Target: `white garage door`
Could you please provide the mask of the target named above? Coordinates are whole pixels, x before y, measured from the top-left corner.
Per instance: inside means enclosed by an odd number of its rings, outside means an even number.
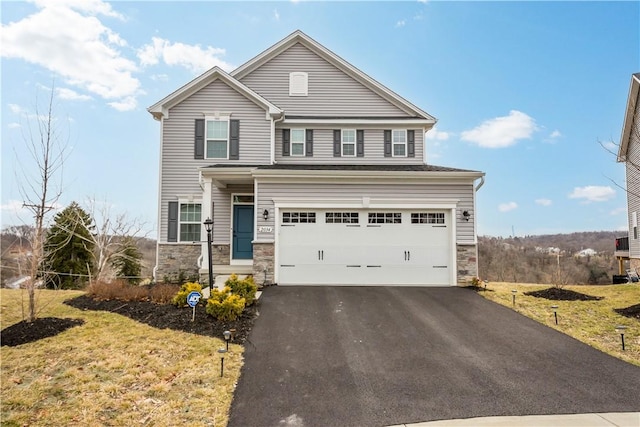
[[[280,213],[278,233],[278,251],[276,260],[278,267],[278,285],[409,285],[434,286],[451,285],[452,259],[452,237],[451,216],[449,211],[424,210],[304,210],[282,209]]]

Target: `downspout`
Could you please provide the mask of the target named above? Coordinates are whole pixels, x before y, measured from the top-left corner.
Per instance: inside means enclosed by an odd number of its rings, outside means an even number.
[[[478,247],[477,226],[477,219],[476,198],[476,194],[479,189],[484,185],[485,180],[484,175],[480,177],[480,181],[474,189],[473,205],[474,217],[473,217],[475,252],[476,264],[477,262],[476,269],[476,277],[480,278],[479,263],[479,251]]]
[[[483,186],[485,181],[484,176],[483,176],[479,179],[481,179],[480,183],[476,186],[474,191],[476,192]],[[475,211],[475,206],[474,209]]]
[[[270,164],[273,165],[276,163],[275,156],[275,131],[276,123],[281,122],[285,119],[285,116],[284,111],[279,119],[272,119],[271,124],[271,134],[270,155]]]

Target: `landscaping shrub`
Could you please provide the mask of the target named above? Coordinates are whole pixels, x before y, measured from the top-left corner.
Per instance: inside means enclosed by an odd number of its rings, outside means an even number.
[[[232,274],[225,282],[225,286],[230,288],[231,293],[238,295],[243,298],[244,298],[246,302],[246,306],[250,306],[255,301],[255,297],[257,290],[257,286],[256,286],[252,276],[249,276],[244,279],[239,280],[237,274]]]
[[[238,295],[228,293],[229,288],[225,287],[223,291],[215,290],[212,292],[212,296],[208,299],[206,307],[206,312],[218,320],[225,321],[234,321],[241,315],[245,307],[245,302],[246,300]]]
[[[129,283],[123,280],[116,280],[111,282],[101,281],[92,282],[86,289],[88,295],[98,300],[111,300],[115,299],[125,301],[141,301],[147,299],[147,292],[145,288],[130,285]]]
[[[182,285],[179,290],[172,299],[172,303],[178,307],[182,307],[187,306],[187,297],[189,293],[193,291],[202,292],[202,287],[199,283],[193,282],[187,282]]]
[[[153,302],[159,304],[168,304],[172,302],[174,296],[179,290],[179,286],[175,285],[165,284],[157,284],[151,286],[149,290],[149,299]]]

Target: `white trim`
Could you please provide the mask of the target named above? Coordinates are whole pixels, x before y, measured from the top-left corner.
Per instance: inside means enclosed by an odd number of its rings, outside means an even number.
[[[212,113],[215,115],[205,115],[204,120],[205,120],[204,135],[204,159],[209,160],[209,159],[220,160],[228,160],[230,153],[230,124],[231,120],[230,113],[225,113],[226,115],[222,115],[219,113]],[[221,122],[226,121],[227,125],[226,152],[226,157],[208,157],[208,131],[207,133],[209,121],[214,122]],[[212,141],[221,142],[221,139],[212,139]]]
[[[403,158],[408,157],[408,134],[406,129],[392,129],[391,132],[391,151],[392,157],[398,157]],[[404,143],[394,142],[394,136],[397,132],[402,132],[404,135]],[[399,146],[404,145],[404,154],[400,155],[396,155],[395,150],[395,146]]]
[[[251,193],[231,193],[230,198],[231,196],[230,204],[231,208],[230,217],[230,222],[231,226],[229,232],[230,232],[229,239],[229,247],[230,251],[229,253],[230,265],[250,265],[242,262],[233,262],[236,261],[248,261],[246,260],[235,260],[233,257],[233,231],[235,226],[234,219],[234,208],[236,205],[241,206],[253,206],[254,210],[254,227],[253,236],[252,240],[255,239],[256,233],[256,227],[255,215],[256,211],[255,204],[255,195]],[[250,196],[254,197],[254,203],[234,203],[235,196]]]
[[[355,129],[350,128],[348,129],[341,129],[341,157],[356,157],[357,155],[357,130]],[[344,132],[346,131],[352,131],[353,133],[353,142],[349,142],[345,143],[344,138]],[[353,154],[345,154],[344,152],[344,148],[345,144],[352,145],[353,145]]]
[[[297,71],[289,73],[289,97],[304,97],[308,96],[308,73],[306,72]]]
[[[202,198],[188,197],[184,198],[180,197],[178,199],[178,207],[177,230],[177,241],[181,243],[192,243],[201,244],[203,243],[202,234],[202,230],[204,229],[202,216],[203,212],[203,203]],[[181,241],[181,225],[184,224],[200,224],[200,240],[196,241]],[[187,221],[183,222],[181,219],[181,207],[183,204],[196,205],[200,205],[200,215],[201,217],[199,222]],[[204,241],[206,246],[206,233]]]
[[[253,259],[234,259],[230,258],[230,264],[228,265],[253,265]]]
[[[290,157],[305,157],[306,155],[306,129],[304,128],[292,128],[290,130],[289,145],[290,143],[289,152]],[[303,140],[301,144],[302,144],[302,154],[294,154],[293,151],[293,146],[294,144],[293,139],[293,135],[294,131],[302,131]],[[300,145],[300,142],[296,142],[296,144]]]
[[[163,238],[161,231],[163,226],[162,210],[163,201],[162,196],[162,172],[163,134],[163,119],[161,118],[161,123],[159,135],[160,139],[160,149],[158,157],[158,169],[159,173],[158,178],[157,201],[158,199],[157,212],[157,231],[158,229],[157,237],[156,250],[155,265],[153,271],[153,279],[157,282],[156,272],[159,265],[159,245]],[[169,213],[167,207],[166,230],[166,234],[164,237],[164,241],[168,240],[169,229],[168,222]]]
[[[302,124],[336,126],[337,125],[373,125],[382,128],[388,126],[396,126],[400,125],[404,127],[422,127],[428,130],[435,124],[435,120],[415,119],[410,119],[376,118],[285,118],[282,123],[288,125]]]
[[[324,199],[302,200],[295,198],[280,198],[272,199],[276,210],[283,209],[299,208],[310,209],[383,209],[448,209],[455,210],[461,200],[457,199],[388,199],[363,197],[355,199]]]

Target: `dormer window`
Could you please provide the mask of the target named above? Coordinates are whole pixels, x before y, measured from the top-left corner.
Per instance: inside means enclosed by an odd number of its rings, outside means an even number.
[[[289,74],[289,96],[308,96],[308,73],[304,72],[293,72]]]

